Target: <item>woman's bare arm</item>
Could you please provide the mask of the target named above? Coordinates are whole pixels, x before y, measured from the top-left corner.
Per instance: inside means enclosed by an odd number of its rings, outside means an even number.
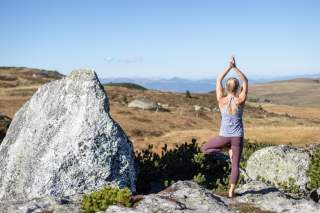
[[[223,90],[222,81],[227,74],[232,68],[232,66],[230,63],[229,67],[226,68],[222,74],[220,74],[216,80],[216,94],[218,102],[220,101],[220,100],[223,96]]]
[[[239,67],[234,66],[235,71],[236,71],[243,83],[242,84],[242,90],[239,95],[238,102],[239,105],[244,103],[246,101],[248,90],[248,80],[246,76],[237,68]]]

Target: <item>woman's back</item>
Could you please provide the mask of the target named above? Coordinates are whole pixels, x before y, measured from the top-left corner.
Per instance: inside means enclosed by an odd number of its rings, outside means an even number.
[[[244,134],[243,123],[242,121],[243,107],[239,106],[237,106],[234,96],[227,96],[226,98],[227,104],[223,106],[220,107],[221,117],[221,125],[219,134],[220,136],[229,137],[236,137],[243,136]],[[231,115],[228,109],[229,106],[235,108],[236,108],[235,113]]]

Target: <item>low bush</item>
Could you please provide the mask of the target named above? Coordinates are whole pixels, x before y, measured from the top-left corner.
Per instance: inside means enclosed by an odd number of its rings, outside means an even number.
[[[121,205],[127,207],[128,207],[132,206],[131,197],[131,193],[129,189],[125,188],[121,189],[116,187],[106,186],[99,190],[89,193],[91,194],[84,195],[82,202],[82,209],[84,213],[94,213],[99,211],[103,211],[108,208],[109,205],[116,205],[114,204]]]
[[[313,154],[311,157],[308,168],[307,173],[308,178],[309,176],[309,180],[308,187],[311,189],[315,189],[320,188],[320,145],[318,145]]]
[[[173,149],[168,149],[166,143],[162,148],[162,153],[160,155],[152,151],[153,146],[151,145],[146,149],[136,153],[136,157],[139,167],[137,186],[138,193],[148,193],[151,189],[151,185],[160,185],[162,189],[179,180],[192,180],[210,189],[220,189],[228,187],[228,177],[230,170],[230,164],[224,159],[220,159],[212,155],[205,155],[200,151],[200,147],[193,138],[191,143],[185,143],[177,146]]]

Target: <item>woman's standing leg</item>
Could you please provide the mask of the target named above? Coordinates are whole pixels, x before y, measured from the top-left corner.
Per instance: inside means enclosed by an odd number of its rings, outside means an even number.
[[[223,147],[230,146],[230,142],[231,142],[229,137],[224,137],[219,135],[213,138],[209,139],[209,141],[201,147],[201,151],[206,154],[209,154],[215,152],[220,152]]]
[[[239,173],[240,161],[243,148],[243,137],[232,137],[231,140],[232,158],[232,165],[230,179],[230,184],[229,197],[232,197],[234,194],[235,187],[238,181],[239,175]]]

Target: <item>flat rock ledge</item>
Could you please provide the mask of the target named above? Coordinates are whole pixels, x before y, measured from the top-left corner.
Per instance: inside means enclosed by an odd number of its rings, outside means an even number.
[[[161,212],[165,213],[174,212],[172,213],[182,212],[186,213],[190,212],[209,213],[217,212],[221,213],[228,212],[239,212],[244,206],[259,212],[304,213],[320,213],[320,204],[314,202],[306,199],[295,199],[281,192],[275,187],[267,185],[260,181],[252,181],[240,186],[236,190],[237,196],[231,199],[225,197],[214,193],[200,186],[196,183],[192,181],[178,181],[164,190],[156,194],[143,195],[140,201],[136,202],[132,208],[128,208],[115,205],[109,207],[104,213],[135,213],[142,212],[146,213]],[[49,196],[41,198],[37,198],[22,202],[15,201],[9,202],[0,202],[0,212],[13,213],[23,213],[42,212],[49,211],[54,213],[77,212],[81,212],[81,201],[83,194],[72,195],[60,198]]]
[[[142,199],[134,204],[133,208],[128,208],[115,205],[110,206],[104,213],[139,213],[137,212],[150,213],[156,212],[163,213],[176,213],[181,212],[186,213],[190,212],[209,213],[218,212],[216,213],[239,212],[240,206],[249,206],[259,212],[296,213],[320,213],[320,204],[314,202],[306,199],[295,199],[290,197],[279,191],[279,190],[260,181],[252,181],[243,185],[236,189],[237,197],[230,199],[216,194],[192,181],[178,181],[164,190],[156,194],[141,195]],[[30,200],[22,202],[0,202],[0,212],[13,213],[23,213],[42,212],[49,211],[54,213],[75,212],[80,212],[81,208],[81,201],[83,194],[59,198],[50,196]]]

